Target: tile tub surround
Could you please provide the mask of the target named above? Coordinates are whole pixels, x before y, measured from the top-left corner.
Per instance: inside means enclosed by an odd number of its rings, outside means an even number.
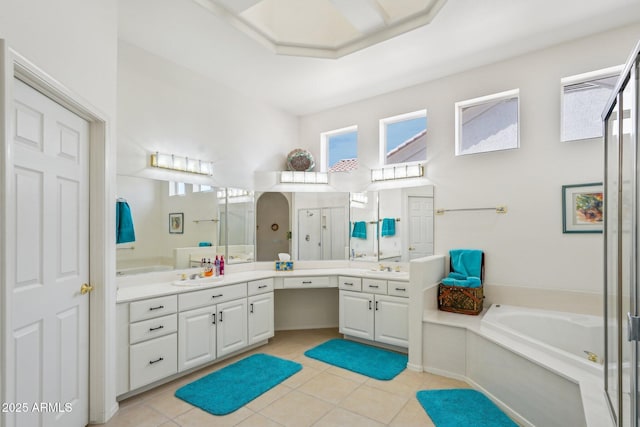
[[[219,364],[207,367],[166,384],[120,402],[120,411],[104,427],[181,426],[231,425],[236,426],[334,426],[338,425],[363,426],[434,426],[414,396],[417,391],[425,389],[464,388],[470,386],[464,382],[428,373],[406,370],[391,381],[379,381],[305,357],[303,352],[331,338],[339,337],[337,329],[314,330],[277,332],[269,344]],[[174,397],[174,391],[183,385],[247,356],[253,352],[270,354],[298,362],[303,365],[303,370],[238,410],[226,416],[213,416]]]

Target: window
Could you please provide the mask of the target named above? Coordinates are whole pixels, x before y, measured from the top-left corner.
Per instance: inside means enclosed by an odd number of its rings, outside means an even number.
[[[455,103],[455,156],[470,154],[518,148],[519,144],[519,90],[517,89]]]
[[[193,193],[200,192],[209,192],[213,191],[213,187],[211,185],[201,184],[193,184],[192,187],[192,191]]]
[[[414,112],[387,118],[380,120],[380,161],[381,165],[425,161],[426,159],[426,130],[427,126],[426,109]]]
[[[327,132],[321,134],[321,144],[322,150],[321,167],[321,171],[326,172],[343,172],[357,169],[358,165],[357,156],[357,126],[351,126],[349,127]]]
[[[186,183],[182,182],[169,181],[169,196],[181,196],[186,194]]]
[[[602,137],[602,131],[603,127],[601,115],[616,83],[622,67],[618,66],[583,74],[567,77],[561,79],[561,140],[566,142],[585,139]]]

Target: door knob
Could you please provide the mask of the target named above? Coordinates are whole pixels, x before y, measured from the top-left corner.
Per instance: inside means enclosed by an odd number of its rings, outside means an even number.
[[[93,286],[86,283],[85,283],[81,285],[80,291],[81,295],[83,295],[93,291],[94,287]]]

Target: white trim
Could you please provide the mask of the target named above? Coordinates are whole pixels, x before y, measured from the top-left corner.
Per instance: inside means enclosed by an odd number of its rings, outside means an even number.
[[[427,110],[425,109],[415,111],[401,114],[385,118],[379,120],[379,166],[386,166],[387,140],[387,125],[400,122],[424,117],[426,123],[427,115]],[[397,163],[399,165],[417,163],[423,163],[427,160],[425,159],[413,162]]]
[[[328,141],[330,137],[338,135],[345,134],[353,132],[358,132],[358,125],[353,125],[325,132],[320,133],[320,172],[328,172],[329,167],[328,166],[328,148]]]
[[[565,77],[561,78],[561,86],[564,87],[565,86],[597,79],[619,75],[623,71],[624,65],[615,66],[588,72]]]
[[[462,109],[496,101],[512,99],[517,99],[517,137],[516,146],[508,149],[516,149],[520,147],[520,103],[519,88],[505,91],[480,97],[467,100],[461,101],[455,103],[455,156],[471,154],[473,153],[469,153],[465,154],[460,152],[460,140],[462,133]],[[498,150],[492,150],[475,153],[472,154],[478,154],[486,152],[499,151],[505,151],[502,149]]]
[[[108,116],[16,52],[9,49],[6,41],[0,39],[0,62],[2,66],[0,78],[0,128],[2,132],[0,159],[5,174],[0,177],[0,186],[3,194],[0,198],[0,212],[6,215],[1,215],[0,229],[4,230],[11,221],[6,217],[11,168],[10,132],[8,120],[12,95],[13,77],[18,78],[52,99],[90,122],[90,246],[90,263],[89,267],[90,281],[95,290],[90,294],[89,401],[89,423],[105,423],[117,410],[115,376],[116,371],[115,348],[115,240],[115,152],[110,133],[111,121]],[[2,272],[0,284],[0,316],[4,325],[0,338],[4,348],[0,355],[0,377],[2,384],[0,391],[0,400],[5,401],[11,395],[12,385],[7,383],[7,370],[11,363],[9,359],[12,353],[11,324],[12,295],[8,287],[7,250],[4,238],[0,250],[0,265]]]
[[[579,141],[587,139],[601,138],[601,135],[591,138],[571,139],[565,138],[564,133],[564,88],[567,86],[610,77],[619,76],[624,69],[624,65],[619,65],[606,68],[561,78],[560,83],[560,141],[565,142]]]

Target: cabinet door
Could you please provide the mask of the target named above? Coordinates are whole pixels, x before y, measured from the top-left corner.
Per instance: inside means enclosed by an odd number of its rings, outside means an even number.
[[[248,298],[248,344],[250,345],[265,340],[274,336],[274,295],[272,291],[268,293],[254,296]]]
[[[247,345],[247,298],[222,303],[217,305],[217,355],[220,357],[234,352],[241,349]]]
[[[375,295],[375,341],[403,347],[408,347],[408,302],[407,298],[379,295]]]
[[[183,371],[210,361],[216,359],[216,330],[217,314],[215,305],[205,307],[179,313],[178,328],[178,370]]]
[[[372,294],[346,291],[340,291],[339,302],[339,307],[340,315],[339,317],[340,333],[351,336],[372,340],[374,339],[374,314],[373,307],[374,299]]]

